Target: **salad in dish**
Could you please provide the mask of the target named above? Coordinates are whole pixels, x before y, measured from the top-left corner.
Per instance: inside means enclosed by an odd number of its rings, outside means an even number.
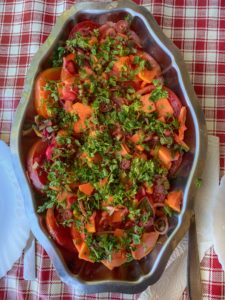
[[[34,121],[33,128],[38,138],[29,151],[27,161],[27,172],[29,180],[41,198],[42,203],[38,208],[38,212],[44,215],[47,228],[50,236],[57,244],[71,252],[76,252],[79,258],[93,263],[98,262],[103,264],[110,270],[132,260],[140,260],[153,250],[160,236],[165,236],[169,230],[171,216],[181,211],[182,203],[182,190],[172,190],[170,184],[170,179],[176,172],[182,162],[183,152],[190,150],[184,141],[185,125],[187,110],[173,91],[164,84],[160,66],[154,58],[145,52],[136,33],[130,29],[129,20],[125,19],[116,23],[110,22],[101,25],[89,20],[83,21],[75,25],[65,43],[56,49],[51,58],[51,67],[40,72],[35,80],[34,103],[37,114]]]

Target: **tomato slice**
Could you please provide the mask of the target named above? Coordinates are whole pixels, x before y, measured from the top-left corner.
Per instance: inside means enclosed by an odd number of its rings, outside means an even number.
[[[38,190],[42,190],[46,184],[47,182],[47,175],[44,171],[42,167],[44,161],[46,157],[46,150],[48,146],[48,143],[41,140],[39,140],[35,143],[34,143],[30,150],[28,154],[27,163],[27,168],[29,177],[34,187]]]
[[[182,106],[182,104],[181,102],[175,93],[167,87],[163,86],[163,89],[167,91],[168,92],[168,96],[167,98],[173,110],[174,116],[178,118],[179,117]],[[155,86],[150,84],[143,88],[138,90],[137,92],[141,95],[146,95],[144,94],[151,93],[155,88]]]
[[[80,32],[81,35],[88,35],[90,32],[91,31],[100,27],[100,25],[92,21],[88,20],[87,20],[79,23],[74,26],[69,35],[69,39],[72,39],[74,36],[76,32]]]
[[[57,222],[54,208],[50,208],[47,210],[46,217],[46,222],[47,228],[51,236],[58,244],[64,248],[65,248],[70,251],[76,251],[75,247],[72,240],[71,231],[70,227],[64,227]]]
[[[47,118],[52,117],[52,113],[49,109],[54,102],[54,101],[51,97],[51,93],[50,91],[46,91],[44,88],[48,80],[60,80],[61,68],[50,68],[45,70],[39,74],[36,80],[35,87],[35,98],[34,102],[35,108],[38,114],[44,118]]]
[[[83,238],[74,225],[72,225],[71,228],[71,233],[73,240],[74,245],[78,252],[80,252],[82,244],[83,244]]]
[[[167,98],[169,101],[172,107],[174,112],[174,116],[178,118],[180,113],[181,107],[182,109],[182,104],[178,97],[177,96],[173,91],[166,87],[163,87],[163,89],[164,89],[168,92],[168,96]]]
[[[154,248],[159,236],[159,233],[155,232],[152,232],[148,233],[144,233],[142,236],[141,243],[138,245],[133,245],[135,246],[135,250],[132,250],[132,255],[134,259],[139,260],[150,253],[153,249]]]
[[[100,261],[110,270],[112,270],[116,267],[118,267],[125,263],[126,263],[127,260],[126,253],[124,250],[120,250],[117,252],[112,254],[112,259],[110,260],[104,260]]]
[[[61,81],[65,82],[72,84],[74,79],[77,72],[76,66],[74,61],[75,57],[75,54],[73,53],[71,53],[64,57],[63,58],[63,67],[61,71]]]
[[[159,77],[161,73],[161,69],[160,66],[156,60],[150,55],[146,52],[141,52],[141,51],[137,54],[145,60],[149,62],[151,67],[151,70],[145,69],[138,74],[138,77],[142,80],[147,83],[151,83],[155,77],[156,78]]]
[[[137,79],[136,77],[134,80],[130,80],[122,82],[121,85],[125,87],[131,87],[135,89],[137,91],[139,91],[140,90],[142,81],[138,80]]]

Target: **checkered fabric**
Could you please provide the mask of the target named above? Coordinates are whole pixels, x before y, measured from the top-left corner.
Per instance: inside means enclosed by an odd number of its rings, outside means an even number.
[[[188,68],[195,90],[205,114],[209,133],[220,137],[220,153],[221,175],[223,175],[225,170],[225,67],[225,0],[166,0],[136,1],[138,3],[145,6],[150,10],[165,33],[176,45],[181,51]],[[0,2],[0,138],[8,142],[13,115],[20,99],[26,72],[33,56],[49,34],[58,16],[76,2],[70,0],[6,0]],[[37,242],[37,279],[31,282],[23,280],[23,256],[18,260],[4,278],[0,279],[0,299],[33,299],[137,299],[139,295],[116,294],[110,293],[78,296],[74,289],[62,283],[56,273],[46,253]],[[225,275],[212,247],[206,254],[201,264],[201,268],[203,284],[204,299],[225,299]],[[188,299],[185,291],[182,299]]]

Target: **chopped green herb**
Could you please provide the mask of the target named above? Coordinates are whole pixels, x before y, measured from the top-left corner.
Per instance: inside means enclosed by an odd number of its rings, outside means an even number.
[[[171,217],[172,217],[173,213],[172,209],[168,206],[166,204],[163,208],[163,209],[168,216]]]
[[[200,188],[202,185],[202,179],[200,178],[196,178],[195,182],[195,186],[198,188]]]
[[[149,99],[155,102],[156,101],[162,98],[168,98],[168,93],[167,91],[162,89],[162,85],[158,85],[152,92]]]
[[[53,68],[54,67],[61,67],[61,66],[63,62],[63,56],[65,55],[66,51],[67,50],[63,47],[59,47],[56,49],[55,50],[53,54],[52,63]]]

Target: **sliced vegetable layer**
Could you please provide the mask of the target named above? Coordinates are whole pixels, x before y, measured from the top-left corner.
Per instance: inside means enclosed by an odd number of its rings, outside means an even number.
[[[180,101],[173,91],[164,85],[160,66],[154,58],[143,50],[139,37],[131,30],[128,20],[121,20],[116,23],[110,22],[101,25],[87,19],[75,25],[64,45],[57,48],[52,58],[52,67],[44,70],[38,75],[35,84],[34,103],[37,114],[33,128],[39,138],[30,149],[27,161],[27,171],[30,182],[41,195],[43,202],[38,208],[38,212],[45,213],[46,226],[51,237],[59,245],[72,252],[77,252],[80,259],[93,263],[100,262],[111,270],[134,259],[138,261],[153,251],[160,237],[167,234],[171,216],[182,211],[182,190],[172,190],[170,186],[170,175],[174,176],[181,163],[184,152],[189,150],[185,139],[187,109]]]

